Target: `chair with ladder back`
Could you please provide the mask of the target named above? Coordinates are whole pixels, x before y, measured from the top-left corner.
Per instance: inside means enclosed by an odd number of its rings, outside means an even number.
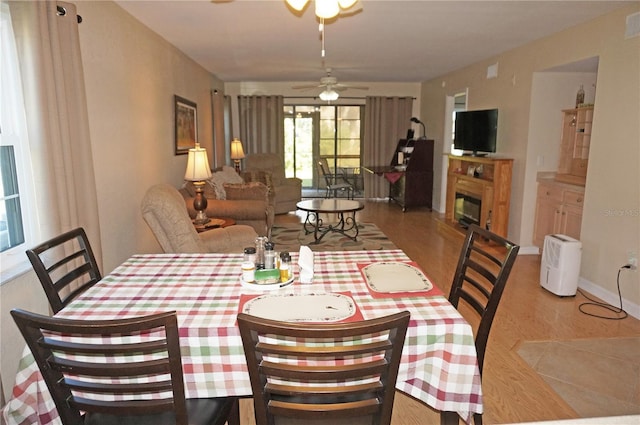
[[[448,300],[460,311],[461,300],[473,313],[479,315],[479,323],[476,330],[475,343],[480,374],[482,375],[485,353],[491,326],[507,281],[519,250],[519,246],[489,231],[472,224],[468,228],[459,258]],[[441,423],[458,423],[457,415],[452,412],[443,412],[441,416]],[[482,414],[474,414],[474,421],[476,425],[482,425]]]

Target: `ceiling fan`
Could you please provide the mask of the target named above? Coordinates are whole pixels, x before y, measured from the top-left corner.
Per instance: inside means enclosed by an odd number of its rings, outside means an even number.
[[[294,86],[291,88],[295,89],[306,90],[316,88],[325,88],[319,95],[320,99],[324,101],[333,101],[337,100],[339,96],[339,92],[348,89],[368,90],[368,87],[362,86],[351,85],[339,83],[336,77],[331,76],[331,68],[326,68],[327,76],[320,78],[320,84],[316,85],[306,85]]]

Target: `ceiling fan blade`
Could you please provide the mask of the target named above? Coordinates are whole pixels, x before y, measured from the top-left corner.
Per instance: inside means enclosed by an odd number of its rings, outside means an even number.
[[[370,87],[353,85],[347,84],[343,84],[339,83],[333,87],[337,88],[346,89],[351,89],[368,90],[369,88]]]
[[[298,86],[292,86],[292,89],[311,89],[316,88],[323,87],[323,85],[300,85]]]

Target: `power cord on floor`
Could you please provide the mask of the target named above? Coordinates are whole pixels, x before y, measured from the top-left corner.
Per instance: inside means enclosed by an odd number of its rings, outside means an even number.
[[[620,307],[615,307],[610,304],[598,301],[588,296],[580,289],[577,289],[579,293],[591,302],[585,302],[579,305],[579,311],[590,316],[610,320],[621,320],[627,318],[628,316],[627,312],[622,307],[622,300],[620,286],[620,274],[623,269],[632,269],[632,264],[628,264],[619,268],[616,281],[617,283],[617,287],[620,303]],[[582,308],[586,306],[591,306],[596,307],[610,311],[616,314],[622,314],[622,315],[613,317],[605,316],[587,312]]]

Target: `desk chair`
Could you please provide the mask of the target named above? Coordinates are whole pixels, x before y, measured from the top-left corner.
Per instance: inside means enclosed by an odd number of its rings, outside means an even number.
[[[331,423],[337,419],[371,415],[374,425],[390,425],[398,369],[410,314],[405,312],[360,322],[324,324],[292,323],[269,320],[240,313],[238,319],[254,397],[255,416],[257,425],[274,425],[276,416],[284,416],[303,421],[318,419]]]
[[[480,373],[482,375],[485,353],[492,322],[496,313],[503,291],[520,247],[489,231],[482,229],[476,225],[470,225],[468,229],[458,262],[448,300],[458,309],[461,300],[470,307],[480,318],[476,332],[475,343]],[[450,423],[452,412],[442,412],[441,423]],[[482,425],[482,414],[474,414],[474,421],[476,425]],[[457,415],[455,415],[455,423],[457,423]]]
[[[74,320],[43,316],[14,308],[11,313],[34,357],[50,392],[63,425],[95,425],[99,424],[138,425],[162,425],[166,424],[187,425],[223,425],[229,417],[230,424],[239,425],[239,414],[237,398],[185,399],[185,394],[176,313],[171,312],[142,317],[100,321],[88,320]],[[112,343],[109,337],[131,336],[142,335],[142,341],[130,343]],[[74,340],[62,339],[61,334],[74,335]],[[152,382],[139,382],[139,377],[151,378]],[[109,396],[117,400],[108,401]]]
[[[86,234],[83,228],[79,227],[62,234],[40,244],[33,248],[25,251],[44,290],[54,315],[81,293],[102,279],[98,266]]]
[[[330,198],[333,193],[333,198],[337,197],[338,191],[346,193],[348,199],[354,199],[354,186],[347,180],[345,175],[338,172],[332,173],[330,169],[326,158],[320,158],[317,163],[319,174],[325,179],[326,189],[325,198]]]

